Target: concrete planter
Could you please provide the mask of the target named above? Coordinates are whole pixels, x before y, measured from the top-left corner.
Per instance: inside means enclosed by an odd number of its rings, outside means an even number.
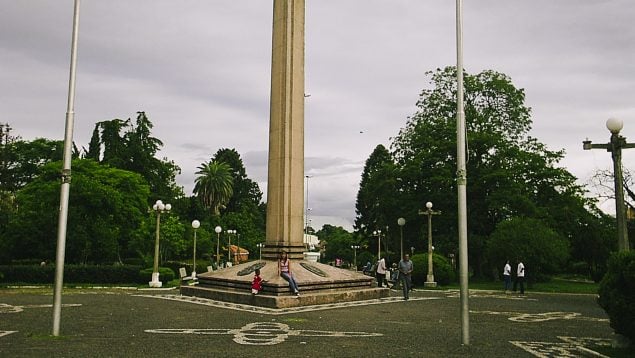
[[[303,253],[304,257],[304,261],[305,260],[312,262],[318,262],[320,257],[320,253],[318,252],[305,252]]]

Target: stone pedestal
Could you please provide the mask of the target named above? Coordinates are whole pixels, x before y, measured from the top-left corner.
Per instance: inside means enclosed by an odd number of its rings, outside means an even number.
[[[346,270],[319,263],[304,260],[291,262],[291,271],[295,278],[300,290],[300,297],[296,298],[292,293],[287,282],[278,273],[277,261],[260,260],[198,275],[199,284],[195,286],[182,286],[180,292],[184,295],[202,297],[228,302],[248,304],[273,308],[281,308],[349,301],[381,298],[389,296],[389,290],[385,288],[373,288],[373,278],[354,271]],[[251,285],[255,269],[260,269],[261,275],[263,279],[262,290],[258,295],[251,295]]]
[[[216,299],[231,302],[247,303],[272,307],[286,307],[385,297],[389,295],[389,289],[372,288],[373,278],[359,273],[333,267],[304,259],[305,248],[303,227],[304,203],[304,38],[305,0],[273,0],[273,23],[269,142],[266,235],[265,246],[262,250],[262,260],[252,262],[198,275],[199,285],[181,287],[182,294]],[[292,271],[301,292],[301,298],[291,297],[288,283],[279,276],[277,259],[283,249],[291,260]],[[254,297],[250,294],[251,282],[256,268],[261,269],[261,275],[264,280],[262,292]]]
[[[424,282],[424,287],[429,288],[433,288],[437,287],[437,283],[434,280],[434,275],[427,275],[426,282]]]
[[[159,274],[158,272],[154,272],[152,275],[152,280],[149,282],[149,286],[153,288],[158,288],[162,287],[162,283],[159,279]]]
[[[304,260],[317,263],[318,262],[320,257],[320,253],[318,252],[304,252]]]

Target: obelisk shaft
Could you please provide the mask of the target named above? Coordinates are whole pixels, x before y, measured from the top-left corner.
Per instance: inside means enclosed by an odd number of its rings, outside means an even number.
[[[284,249],[288,251],[291,258],[300,258],[304,249],[303,241],[304,173],[304,34],[305,0],[274,0],[272,48],[269,148],[268,171],[266,239],[263,257],[267,259],[274,259],[280,250]]]

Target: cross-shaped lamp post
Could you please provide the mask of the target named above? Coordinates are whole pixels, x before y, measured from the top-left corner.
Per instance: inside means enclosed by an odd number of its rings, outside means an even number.
[[[621,152],[623,148],[635,148],[635,143],[627,143],[625,137],[618,135],[623,127],[623,123],[620,119],[610,118],[606,121],[606,126],[611,133],[610,143],[604,144],[592,144],[590,140],[583,141],[583,150],[598,149],[605,149],[612,154],[614,170],[614,179],[617,225],[618,247],[620,251],[629,251],[630,247],[626,222],[626,214],[624,196],[621,157]]]

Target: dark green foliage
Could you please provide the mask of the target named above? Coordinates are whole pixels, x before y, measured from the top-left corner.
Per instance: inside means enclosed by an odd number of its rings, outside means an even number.
[[[162,267],[170,268],[175,274],[178,278],[180,268],[185,268],[188,276],[191,275],[193,266],[191,262],[171,261],[167,261],[162,263]],[[197,259],[196,266],[196,270],[197,274],[199,274],[207,272],[207,267],[213,264],[211,262],[208,257],[207,261],[203,257]]]
[[[182,195],[182,190],[176,184],[176,175],[180,172],[180,168],[171,160],[155,158],[157,153],[163,145],[162,141],[150,135],[153,125],[144,112],[137,112],[136,121],[116,119],[96,123],[89,145],[89,149],[84,151],[84,158],[96,160],[101,163],[140,174],[147,182],[154,197],[166,200]]]
[[[467,184],[469,266],[476,276],[491,276],[492,271],[501,269],[501,262],[489,260],[485,252],[490,245],[491,236],[498,224],[516,217],[535,218],[570,244],[575,260],[587,262],[591,270],[599,270],[615,240],[606,243],[602,214],[594,206],[584,195],[584,190],[575,182],[577,178],[557,164],[564,156],[564,151],[553,151],[528,134],[532,124],[530,107],[526,107],[524,90],[515,87],[507,75],[493,71],[484,71],[474,75],[465,73],[465,107],[469,148],[467,152]],[[456,68],[449,67],[430,72],[430,85],[422,91],[417,105],[418,109],[392,141],[390,154],[379,145],[367,160],[358,193],[356,227],[368,239],[373,230],[388,227],[389,242],[394,243],[399,231],[396,218],[404,217],[407,223],[403,228],[405,247],[415,246],[415,253],[426,249],[426,241],[420,239],[427,230],[426,217],[419,214],[429,200],[442,214],[434,217],[432,228],[436,252],[446,255],[458,252],[456,164]],[[534,273],[540,273],[543,267],[532,267]]]
[[[498,268],[497,272],[502,272],[505,261],[509,259],[513,272],[516,268],[515,264],[519,258],[525,266],[526,280],[531,282],[545,280],[548,275],[562,272],[562,269],[568,258],[569,252],[567,241],[556,232],[537,219],[527,218],[514,218],[499,223],[490,238],[486,252],[487,258],[494,267]]]
[[[353,234],[338,226],[334,226],[326,224],[316,234],[320,239],[322,245],[325,245],[325,250],[323,260],[332,261],[337,258],[345,260],[352,263],[354,254],[353,250],[350,245],[354,245]]]
[[[127,246],[128,242],[142,234],[144,219],[147,215],[147,203],[149,192],[144,180],[137,174],[100,165],[91,160],[75,160],[72,165],[73,173],[70,192],[66,247],[66,262],[70,264],[89,263],[106,263],[111,264],[118,261],[121,256],[131,256]],[[18,209],[10,223],[6,236],[11,252],[11,259],[33,258],[52,261],[55,259],[56,235],[59,201],[59,173],[61,169],[61,162],[54,162],[43,167],[38,177],[18,192],[17,199]]]
[[[140,266],[126,265],[64,265],[64,284],[71,284],[86,283],[95,284],[119,284],[144,283],[139,277]],[[8,266],[0,266],[0,279],[5,283],[54,284],[55,265],[47,265],[43,266],[35,265],[10,265]],[[151,276],[145,281],[150,281]]]
[[[433,254],[433,274],[438,285],[447,285],[455,281],[456,281],[456,274],[447,259],[443,256],[437,254]],[[427,278],[428,266],[428,253],[423,254],[416,254],[411,257],[411,261],[413,261],[413,267],[414,267],[412,279],[414,284],[419,285],[423,285]]]
[[[227,163],[216,161],[210,161],[200,165],[196,173],[197,177],[195,183],[194,192],[202,202],[205,207],[210,210],[213,216],[219,216],[221,209],[225,209],[227,204],[231,198],[233,193],[233,183],[234,179],[232,175],[232,169]]]
[[[635,251],[628,252],[619,252],[615,254],[609,259],[607,272],[600,284],[598,303],[607,313],[610,319],[610,325],[616,332],[629,338],[635,343]]]
[[[165,267],[159,267],[158,269],[159,275],[159,279],[162,283],[164,285],[173,280],[177,277],[175,273],[171,268]],[[153,268],[149,268],[138,271],[138,282],[145,283],[149,282],[152,278]]]

